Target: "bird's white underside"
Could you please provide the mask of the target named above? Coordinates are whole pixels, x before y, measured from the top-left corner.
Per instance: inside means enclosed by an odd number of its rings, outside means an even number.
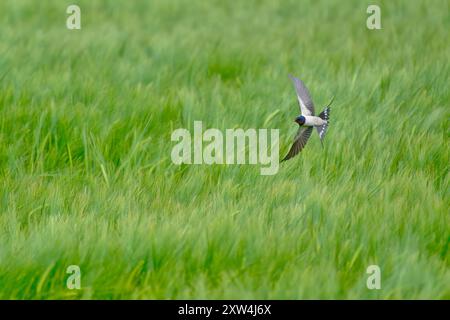
[[[315,116],[311,116],[305,115],[303,114],[305,118],[305,123],[302,125],[307,126],[321,126],[327,123],[327,121],[322,119],[319,117]]]

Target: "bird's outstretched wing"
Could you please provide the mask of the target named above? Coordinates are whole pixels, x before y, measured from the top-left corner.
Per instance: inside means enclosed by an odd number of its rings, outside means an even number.
[[[288,153],[282,160],[283,161],[287,160],[295,156],[296,155],[303,149],[312,133],[313,129],[313,127],[300,127],[298,131],[293,144],[290,149]]]
[[[293,82],[296,90],[298,101],[300,106],[300,110],[302,115],[310,116],[315,114],[313,101],[312,100],[309,92],[307,88],[301,80],[291,75],[289,75],[290,78]]]

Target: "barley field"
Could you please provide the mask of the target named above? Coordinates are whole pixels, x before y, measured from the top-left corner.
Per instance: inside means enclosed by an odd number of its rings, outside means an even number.
[[[0,299],[450,299],[449,133],[450,9],[449,1],[255,1],[194,1],[4,0],[0,1]],[[316,131],[300,155],[280,164],[277,175],[260,175],[260,165],[175,165],[171,159],[171,133],[178,128],[193,129],[194,120],[209,128],[257,128],[280,129],[280,159],[287,153],[297,129],[298,104],[288,74],[296,75],[308,85],[318,111],[334,96],[330,126],[322,148]],[[81,8],[81,30],[68,30],[66,8],[73,3]],[[369,30],[366,25],[368,5],[377,4],[381,10],[381,30]],[[367,267],[377,264],[381,272],[381,289],[369,290]],[[81,289],[68,289],[68,266],[79,266]]]

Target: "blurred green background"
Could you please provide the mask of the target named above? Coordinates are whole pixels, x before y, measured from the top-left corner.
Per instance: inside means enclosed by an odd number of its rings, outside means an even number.
[[[395,299],[450,299],[449,242],[449,106],[450,10],[448,1],[117,1],[46,1],[2,0],[0,8],[0,299],[168,299],[172,298],[261,299]],[[170,160],[172,130],[182,127],[192,130],[194,120],[201,120],[206,128],[280,128],[280,158],[287,152],[297,128],[292,121],[299,109],[288,73],[299,76],[310,89],[318,111],[335,95],[330,126],[323,150],[315,132],[301,155],[281,165],[276,176],[260,176],[260,165],[175,166]],[[72,3],[81,6],[81,30],[66,29],[66,7]],[[380,5],[382,30],[366,29],[367,8],[371,3]],[[381,290],[368,290],[366,268],[373,264],[381,266]],[[81,290],[69,290],[66,285],[68,265],[81,267]]]

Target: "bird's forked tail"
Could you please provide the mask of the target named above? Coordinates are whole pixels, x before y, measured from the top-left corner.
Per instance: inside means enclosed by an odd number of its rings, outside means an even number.
[[[334,96],[331,101],[319,115],[320,118],[327,121],[326,123],[320,126],[316,126],[321,142],[321,143],[323,147],[323,140],[326,134],[328,128],[329,122],[330,111],[330,107],[334,99]]]

